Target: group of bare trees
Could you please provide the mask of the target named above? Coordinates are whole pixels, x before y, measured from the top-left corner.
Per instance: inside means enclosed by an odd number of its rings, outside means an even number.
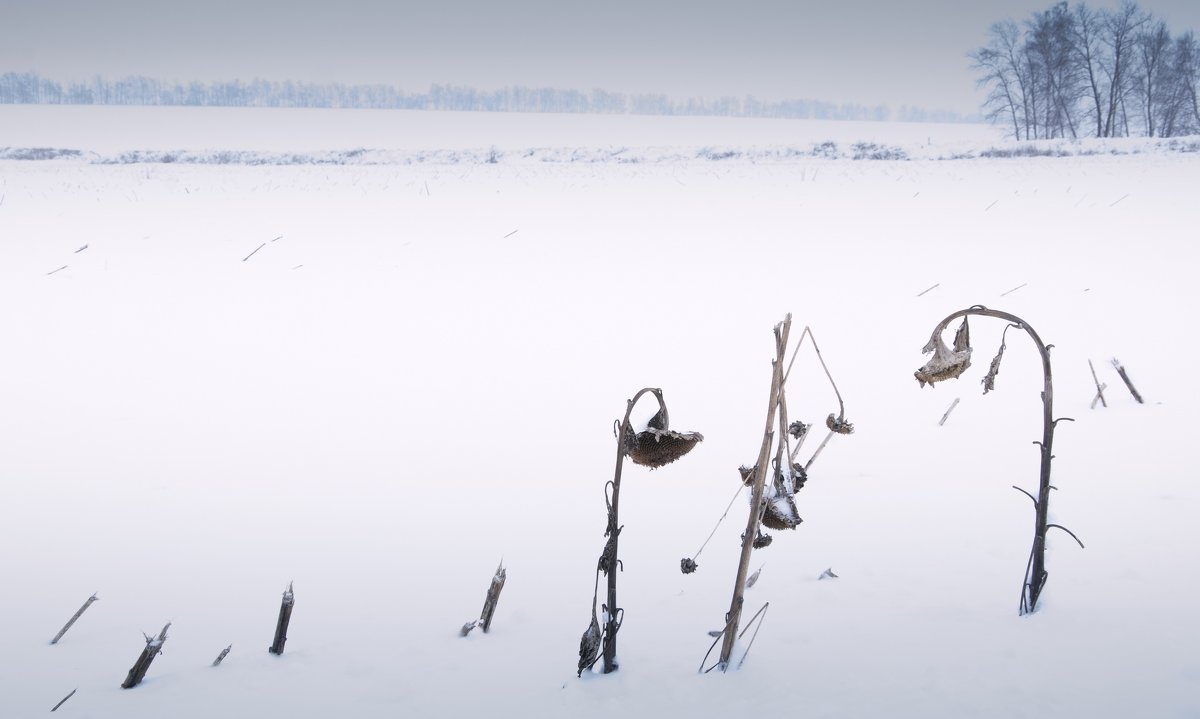
[[[265,80],[181,83],[137,75],[113,80],[97,76],[88,81],[60,83],[34,72],[0,72],[0,104],[68,104],[390,109],[513,112],[686,115],[854,120],[917,120],[960,121],[968,119],[954,113],[903,106],[894,115],[888,107],[798,99],[765,102],[752,96],[674,99],[662,94],[629,94],[596,89],[588,92],[566,89],[513,86],[491,91],[465,86],[432,84],[426,92],[404,90],[387,84],[357,85]]]
[[[983,108],[988,119],[1010,125],[1015,140],[1143,135],[1166,137],[1200,133],[1200,103],[1196,102],[1200,72],[1200,44],[1191,30],[1173,37],[1164,20],[1158,19],[1129,0],[1125,0],[1114,10],[1061,2],[1044,11],[1036,12],[1021,24],[1009,19],[991,26],[987,45],[970,53],[980,84],[989,91]]]

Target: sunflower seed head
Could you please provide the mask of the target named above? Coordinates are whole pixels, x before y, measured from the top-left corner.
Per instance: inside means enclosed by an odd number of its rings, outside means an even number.
[[[695,572],[699,566],[692,558],[683,558],[681,561],[681,570],[683,574],[690,574]]]
[[[778,530],[789,529],[794,529],[803,521],[799,516],[793,497],[786,495],[780,495],[767,501],[762,521],[763,525],[769,528]]]
[[[756,467],[748,467],[742,464],[738,469],[742,482],[747,487],[751,486],[753,482],[753,478]]]
[[[759,532],[756,538],[753,540],[752,545],[754,549],[765,548],[771,544],[773,540],[773,536],[760,532]]]
[[[924,365],[913,374],[921,386],[959,377],[970,365],[971,347],[958,351],[953,351],[941,340],[940,336],[935,336],[925,348],[925,352],[933,352],[934,356]]]
[[[807,433],[811,425],[797,420],[791,423],[788,428],[788,432],[794,440],[801,440]]]
[[[700,433],[692,432],[683,433],[667,430],[648,428],[647,430],[637,433],[634,437],[633,447],[626,446],[626,453],[634,463],[652,468],[657,468],[675,461],[689,452],[704,438]]]
[[[848,422],[841,416],[836,417],[832,413],[827,416],[826,425],[832,432],[845,435],[854,433],[854,426]]]
[[[792,463],[792,479],[793,483],[792,492],[793,494],[801,489],[807,480],[807,475],[805,467],[799,463]]]

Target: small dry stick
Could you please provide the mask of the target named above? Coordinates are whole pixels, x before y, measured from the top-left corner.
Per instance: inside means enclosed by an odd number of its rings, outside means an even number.
[[[293,585],[289,581],[289,586],[283,594],[280,611],[273,643],[268,651],[279,656],[283,653],[287,637],[287,632],[294,603]]]
[[[506,571],[501,560],[501,562],[496,572],[491,581],[481,613],[480,623],[483,632],[488,634],[500,594],[504,586],[506,579]]]
[[[76,693],[77,689],[78,688],[74,689],[54,706],[50,711],[54,712]]]
[[[1090,405],[1090,409],[1095,409],[1095,405],[1101,401],[1101,395],[1097,394],[1093,399]],[[1107,384],[1101,384],[1099,388],[1100,390],[1107,389]]]
[[[77,254],[87,249],[88,249],[89,245],[85,244],[73,252]]]
[[[1126,195],[1124,195],[1120,198],[1108,206],[1110,207],[1114,207],[1129,196],[1127,193]]]
[[[97,594],[92,594],[85,602],[54,637],[50,642],[51,645],[56,644],[90,606],[94,602],[98,600]]]
[[[1105,408],[1107,407],[1107,403],[1104,397],[1103,392],[1104,386],[1102,386],[1096,374],[1092,361],[1089,358],[1088,362],[1097,390],[1097,399],[1102,403]],[[1091,408],[1095,408],[1096,400],[1093,400]]]
[[[998,202],[998,198],[997,200],[995,200],[991,203],[985,208],[985,212],[991,209]]]
[[[960,398],[955,398],[951,404],[945,412],[939,422],[939,426],[943,426],[947,420],[951,413],[960,402]]]
[[[1002,297],[1012,293],[1026,286],[1029,283],[1022,283],[1022,284],[1009,290],[1005,292],[1000,295]]]
[[[935,284],[923,291],[918,294],[917,297],[920,297],[941,285],[939,283],[935,283]]]
[[[283,238],[283,236],[276,236],[278,237],[274,237],[271,241],[272,243],[277,241]]]
[[[224,658],[228,655],[231,650],[232,643],[225,648],[221,651],[212,664],[213,667],[216,667],[220,665]]]
[[[831,438],[834,434],[834,432],[830,431],[811,457],[805,465],[805,471],[811,468],[812,465],[828,443]]]
[[[514,230],[509,233],[503,236],[505,237],[502,238],[506,238],[510,237],[518,232],[518,230]]]
[[[47,273],[46,272],[47,276],[52,275],[63,270],[67,269],[68,265],[64,265],[50,272]]]
[[[1112,364],[1136,401],[1140,404],[1144,404],[1144,400],[1134,387],[1129,378],[1124,367],[1120,364],[1116,358],[1112,358]]]
[[[266,243],[262,243],[253,251],[241,260],[244,262],[251,258],[255,254],[264,247]]]

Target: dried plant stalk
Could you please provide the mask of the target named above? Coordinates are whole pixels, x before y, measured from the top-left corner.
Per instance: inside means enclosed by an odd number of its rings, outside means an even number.
[[[91,605],[93,603],[98,600],[97,594],[92,594],[54,637],[49,644],[56,644]]]
[[[172,623],[168,622],[157,637],[145,636],[146,645],[138,659],[130,670],[121,686],[124,689],[132,688],[142,681],[155,656],[160,652],[163,644],[167,638],[167,631]]]
[[[622,529],[618,519],[619,501],[624,460],[628,456],[636,463],[653,469],[674,461],[688,452],[704,438],[696,432],[675,432],[670,430],[668,412],[660,388],[643,388],[628,401],[625,414],[617,429],[617,453],[613,479],[607,483],[605,493],[607,513],[606,544],[597,565],[597,583],[600,572],[607,577],[607,601],[603,606],[605,621],[601,630],[596,615],[598,584],[594,593],[592,623],[583,635],[580,646],[579,673],[593,665],[597,658],[592,655],[593,647],[600,646],[604,662],[603,673],[616,672],[616,636],[620,628],[623,611],[617,604],[616,584],[617,580],[619,535]],[[632,430],[630,418],[636,403],[647,393],[654,394],[660,409],[649,422],[646,430],[636,433]]]
[[[1043,436],[1039,444],[1041,456],[1038,496],[1034,500],[1036,514],[1035,521],[1035,535],[1023,585],[1019,612],[1023,615],[1034,611],[1048,575],[1045,566],[1045,547],[1048,528],[1048,512],[1053,435],[1058,420],[1053,419],[1053,389],[1049,349],[1029,324],[1014,315],[978,305],[950,314],[936,326],[924,352],[934,352],[936,356],[914,374],[921,386],[961,375],[969,365],[970,352],[969,333],[966,323],[969,315],[991,317],[1009,322],[1011,327],[1023,329],[1035,343],[1042,360],[1044,382],[1041,397],[1043,408]],[[950,323],[959,318],[963,318],[963,323],[956,334],[955,347],[953,351],[946,347],[940,336]],[[985,393],[992,388],[1004,348],[1003,339],[1001,348],[984,380]]]

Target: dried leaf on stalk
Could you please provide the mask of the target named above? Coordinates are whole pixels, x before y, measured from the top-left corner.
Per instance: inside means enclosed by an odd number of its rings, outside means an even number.
[[[968,317],[964,316],[961,325],[956,331],[953,348],[956,353],[971,350]]]
[[[990,391],[994,390],[994,384],[1006,346],[1003,340],[996,356],[992,359],[990,367],[987,373],[981,381],[984,387],[983,394],[986,394]]]
[[[601,645],[601,630],[597,619],[594,613],[589,626],[582,636],[579,651],[578,671],[577,676],[581,676],[583,671],[592,667],[600,657]]]

